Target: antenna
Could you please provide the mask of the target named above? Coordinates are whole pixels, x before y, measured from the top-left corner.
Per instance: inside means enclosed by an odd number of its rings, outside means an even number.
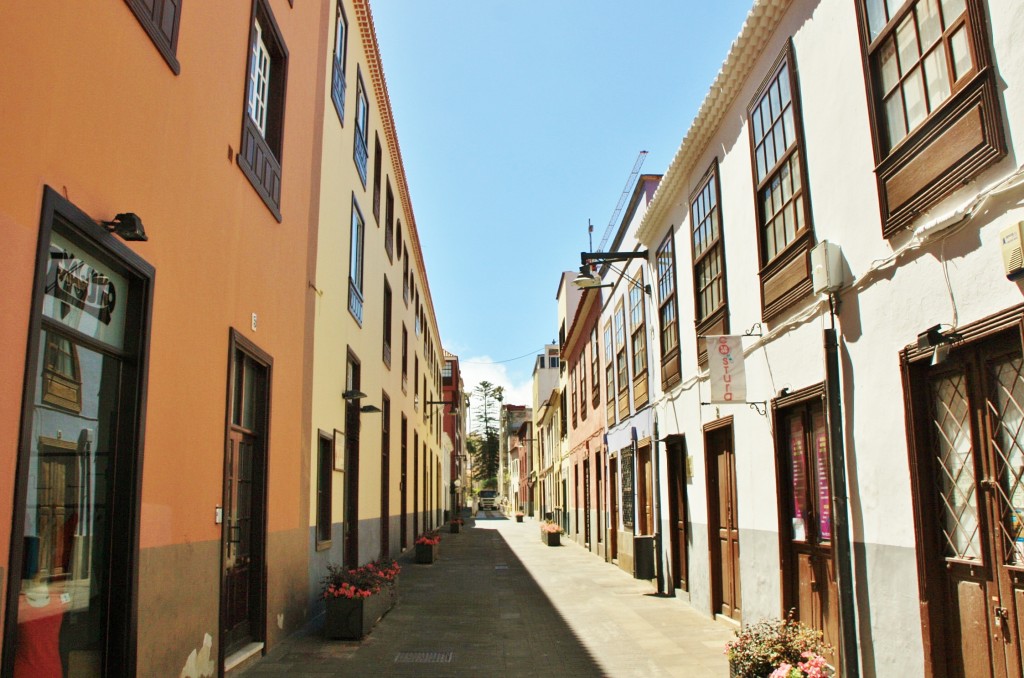
[[[643,149],[639,154],[634,165],[618,202],[607,226],[603,236],[597,248],[597,252],[603,251],[615,226],[615,224],[629,195],[630,191],[648,152]]]

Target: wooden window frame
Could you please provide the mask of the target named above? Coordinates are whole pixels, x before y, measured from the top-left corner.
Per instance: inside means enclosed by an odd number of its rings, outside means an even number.
[[[961,77],[961,82],[950,80],[951,95],[892,148],[888,149],[888,133],[881,92],[881,78],[876,75],[875,57],[886,40],[913,9],[916,3],[905,3],[872,41],[870,37],[866,7],[863,0],[857,0],[856,7],[868,104],[876,166],[875,170],[883,237],[889,238],[907,226],[919,215],[955,191],[1005,156],[1006,148],[996,75],[989,44],[986,8],[983,0],[966,0],[967,11],[964,19],[957,18],[956,27],[962,20],[968,31],[968,42],[974,69]]]
[[[373,178],[372,201],[372,209],[375,220],[379,228],[380,222],[381,194],[382,168],[382,162],[383,160],[382,149],[379,138],[379,134],[375,131],[374,138],[374,163]]]
[[[407,393],[408,369],[408,348],[409,344],[408,339],[408,331],[404,321],[402,324],[402,361],[401,365],[402,381],[402,389],[403,393]]]
[[[384,277],[383,300],[383,317],[382,332],[383,336],[382,347],[382,360],[390,371],[391,363],[391,353],[393,326],[393,295],[390,285],[386,276]]]
[[[585,421],[588,415],[587,392],[586,379],[587,381],[587,366],[585,363],[586,344],[581,349],[577,363],[577,367],[579,384],[579,401],[580,417],[581,421]]]
[[[366,223],[353,193],[351,209],[350,238],[350,263],[348,279],[348,311],[361,327],[363,320],[365,267],[365,237]]]
[[[179,76],[181,68],[176,55],[183,0],[124,0],[174,74]]]
[[[267,0],[253,0],[246,64],[246,85],[243,89],[242,124],[242,134],[239,152],[236,157],[237,163],[256,191],[278,222],[282,221],[281,207],[282,161],[288,64],[288,51],[281,32]],[[257,34],[257,23],[271,57],[267,104],[266,133],[262,133],[248,111],[250,74],[253,67],[252,54]]]
[[[394,261],[395,220],[394,209],[394,197],[390,182],[390,178],[386,176],[385,181],[385,250],[390,263]]]
[[[753,191],[756,208],[756,235],[760,266],[760,286],[763,321],[769,321],[778,317],[784,310],[812,293],[809,253],[815,243],[810,194],[806,165],[806,147],[803,130],[799,80],[792,40],[789,40],[771,66],[750,103],[747,111]],[[771,167],[765,167],[765,176],[759,180],[756,150],[760,140],[755,137],[754,118],[763,99],[770,98],[771,90],[784,68],[788,71],[789,88],[795,139],[779,156]],[[791,201],[801,201],[796,208],[801,210],[802,227],[795,233],[794,238],[768,259],[765,240],[765,221],[762,194],[790,163],[794,156],[798,156],[800,187],[791,194]]]
[[[315,547],[317,551],[329,549],[332,543],[332,528],[333,476],[335,468],[335,435],[319,429],[318,433],[316,493],[316,521],[315,532],[316,542]],[[325,460],[322,445],[327,441],[330,445],[330,452]]]
[[[353,156],[354,163],[357,169],[363,188],[366,188],[368,170],[369,116],[369,100],[360,70],[357,65],[357,83],[355,113]]]
[[[658,313],[662,374],[662,388],[667,389],[679,382],[681,378],[680,353],[680,342],[674,233],[671,227],[657,250],[655,259],[658,275],[659,306]],[[669,333],[675,339],[671,344],[665,340]],[[665,317],[671,312],[672,319],[666,323]]]
[[[633,374],[632,378],[633,408],[637,410],[649,402],[649,390],[648,383],[649,363],[646,328],[646,318],[645,289],[642,268],[628,284],[629,307],[630,339],[630,358]]]
[[[617,390],[615,386],[615,356],[612,323],[610,317],[606,322],[604,330],[605,351],[606,405],[606,415],[608,426],[614,425],[616,421],[616,406],[615,406]]]
[[[616,304],[613,316],[613,334],[615,354],[616,374],[616,390],[618,401],[618,410],[619,418],[623,419],[629,415],[630,371],[625,306],[625,299],[620,296]]]
[[[342,0],[338,0],[337,4],[335,26],[335,36],[333,49],[331,98],[341,126],[344,127],[344,113],[346,86],[345,68],[347,55],[348,25],[347,18],[344,12]]]
[[[706,365],[708,360],[706,344],[699,338],[706,335],[727,335],[730,331],[728,301],[727,268],[721,205],[721,191],[718,168],[719,164],[717,157],[709,167],[689,197],[690,212],[691,254],[693,283],[696,343],[698,364],[702,366]],[[701,304],[700,299],[701,292],[699,280],[698,268],[704,260],[714,255],[715,251],[719,253],[721,264],[721,304],[700,317]],[[708,244],[701,254],[697,255],[697,203],[712,186],[715,196],[713,210],[718,226],[718,237]]]
[[[596,324],[592,329],[590,352],[591,382],[591,390],[592,408],[597,409],[600,405],[600,365],[599,354],[598,329]]]
[[[41,398],[42,402],[77,413],[82,411],[82,385],[80,364],[76,345],[68,340],[64,335],[44,330],[45,339],[42,360],[43,366],[41,384]],[[66,354],[71,370],[63,370],[52,358],[54,352]],[[63,351],[63,343],[60,339],[64,340],[70,348],[69,352]]]
[[[572,428],[575,429],[578,427],[578,386],[576,378],[576,371],[575,367],[570,371],[568,380],[569,382],[571,398],[571,414]]]

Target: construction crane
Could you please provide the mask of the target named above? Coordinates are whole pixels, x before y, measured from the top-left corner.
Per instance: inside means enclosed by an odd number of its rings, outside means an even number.
[[[615,208],[601,240],[596,251],[600,252],[605,251],[605,247],[613,231],[625,203],[629,196],[633,184],[648,153],[646,150],[642,150],[639,154],[628,178],[619,200]]]

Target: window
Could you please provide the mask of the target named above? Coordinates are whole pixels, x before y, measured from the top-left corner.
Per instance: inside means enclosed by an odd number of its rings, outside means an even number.
[[[319,431],[318,444],[316,515],[316,530],[317,548],[325,547],[330,544],[332,537],[332,488],[334,461],[334,439],[330,434]]]
[[[578,363],[570,373],[569,377],[572,423],[572,427],[577,429],[578,421],[578,390],[576,378],[576,372],[578,368]]]
[[[579,394],[580,416],[581,420],[586,420],[587,416],[587,397],[586,379],[587,369],[584,361],[585,355],[585,344],[581,351],[579,359],[576,365],[576,370],[578,374],[579,386]]]
[[[408,257],[406,257],[403,266],[403,300],[407,308],[409,303],[410,292],[409,285],[410,280],[409,273],[409,262]]]
[[[619,396],[619,417],[625,417],[628,413],[628,390],[629,368],[627,360],[627,354],[625,332],[625,307],[621,297],[615,309],[614,318],[615,358],[617,369],[617,389]]]
[[[446,384],[448,384],[452,377],[452,361],[446,361],[442,367],[442,377],[445,381]]]
[[[367,177],[368,143],[368,101],[361,74],[357,69],[357,93],[355,115],[354,150],[354,160],[362,183],[365,188]]]
[[[390,369],[391,361],[392,314],[392,292],[386,276],[384,280],[383,305],[383,361]]]
[[[633,402],[635,410],[649,403],[649,395],[647,373],[646,322],[644,303],[644,296],[645,292],[642,271],[638,271],[635,279],[630,283],[629,292],[629,304],[633,375]]]
[[[407,392],[408,368],[408,330],[403,322],[402,331],[402,361],[401,365],[402,377],[402,385],[403,393]]]
[[[55,332],[45,332],[45,350],[42,375],[42,401],[77,413],[82,411],[82,385],[77,348],[69,339]]]
[[[797,84],[794,74],[792,44],[787,44],[749,107],[752,162],[755,179],[759,237],[761,290],[763,318],[768,320],[776,316],[786,307],[810,293],[811,287],[808,252],[813,242],[809,203],[806,197]]]
[[[607,423],[610,426],[614,424],[616,419],[615,410],[615,397],[617,390],[615,387],[614,378],[615,373],[614,364],[614,357],[612,327],[610,319],[605,325],[604,336],[605,376],[606,408]]]
[[[375,220],[379,223],[380,217],[380,204],[381,190],[382,168],[382,150],[378,134],[375,132],[374,157],[373,196],[373,212]]]
[[[170,68],[176,75],[180,73],[180,65],[176,57],[182,0],[126,0],[126,2]]]
[[[987,31],[981,22],[986,10],[980,0],[916,0],[912,2],[861,0],[857,3],[866,61],[869,99],[873,110],[876,163],[884,234],[886,238],[920,213],[992,164],[1005,153],[996,89],[989,56]]]
[[[718,190],[717,160],[708,171],[690,200],[690,222],[692,230],[692,251],[696,332],[697,336],[728,334],[729,327],[725,278],[725,261]],[[705,342],[697,340],[698,361],[703,364],[707,359]]]
[[[402,258],[403,250],[403,243],[401,229],[401,224],[400,220],[397,220],[396,225],[396,230],[395,235],[396,245],[395,249],[396,249],[397,256],[400,260]]]
[[[568,424],[566,394],[563,389],[560,394],[560,406],[559,410],[560,416],[560,437],[564,439],[567,435],[568,431]]]
[[[353,195],[351,223],[350,257],[349,296],[349,310],[358,322],[362,325],[363,287],[363,249],[365,225],[360,211]]]
[[[394,199],[389,178],[386,181],[385,206],[385,248],[389,261],[393,261],[394,241]]]
[[[238,164],[264,202],[278,221],[282,220],[280,209],[281,189],[281,159],[288,52],[279,29],[266,0],[254,0],[249,50],[248,80],[240,151],[237,157]]]
[[[340,122],[344,126],[344,110],[346,85],[345,72],[345,65],[347,53],[347,42],[348,32],[347,21],[343,8],[343,2],[338,0],[337,6],[336,27],[334,49],[332,65],[332,76],[331,97]]]
[[[599,383],[600,375],[600,365],[598,351],[598,331],[596,326],[592,331],[590,351],[591,367],[591,378],[592,404],[595,409],[600,405],[600,387]]]
[[[674,242],[671,230],[657,250],[656,259],[658,275],[660,336],[662,369],[662,385],[667,388],[680,379],[678,312],[676,292]]]

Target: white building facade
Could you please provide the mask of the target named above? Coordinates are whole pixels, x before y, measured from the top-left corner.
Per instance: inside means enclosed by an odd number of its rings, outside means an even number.
[[[757,1],[645,215],[637,237],[649,250],[659,343],[651,358],[664,393],[655,401],[655,439],[661,441],[662,563],[672,583],[698,610],[746,622],[795,610],[798,618],[824,631],[837,650],[832,659],[865,675],[1021,675],[1024,589],[1024,459],[1022,354],[1023,286],[1005,273],[1001,245],[1020,241],[1024,50],[1016,37],[1024,30],[1024,7],[1008,0],[825,1],[813,3]],[[732,402],[711,404],[706,335],[740,336],[747,391]],[[826,241],[841,253],[826,265],[811,256]]]

